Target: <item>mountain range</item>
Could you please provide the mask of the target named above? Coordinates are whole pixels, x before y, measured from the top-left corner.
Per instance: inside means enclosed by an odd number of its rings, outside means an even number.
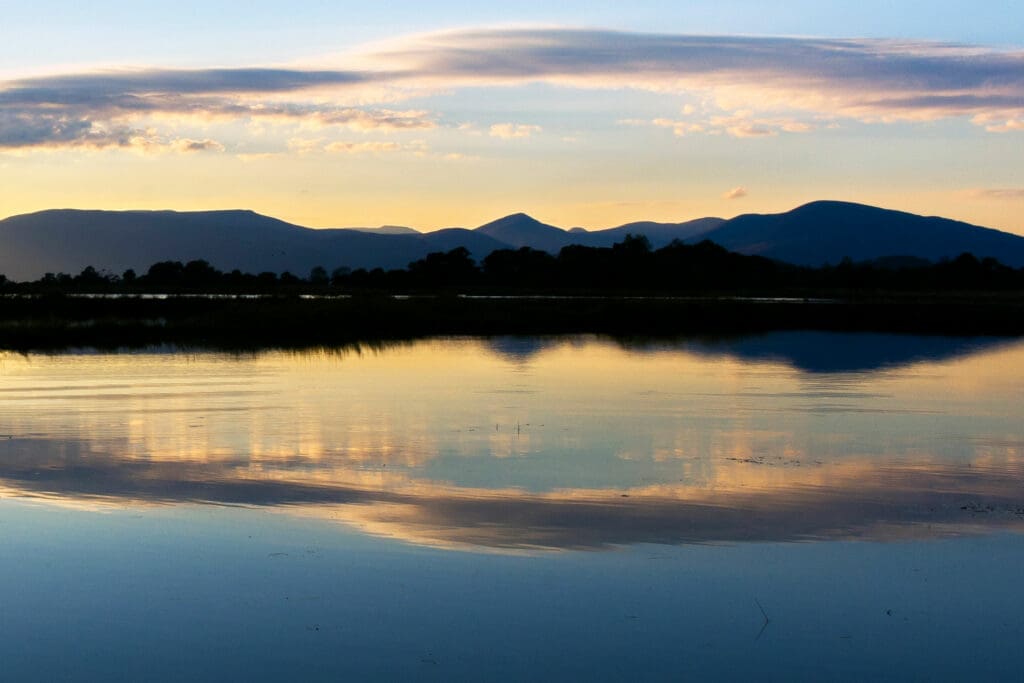
[[[731,250],[811,267],[840,261],[846,256],[857,262],[899,256],[934,261],[972,251],[978,257],[993,256],[1009,266],[1024,267],[1024,237],[943,218],[929,217],[847,202],[817,201],[780,214],[746,214],[732,219],[704,218],[677,223],[636,222],[605,230],[565,229],[543,223],[525,214],[513,214],[473,229],[450,228],[425,233],[404,227],[310,229],[244,210],[198,212],[49,210],[0,220],[0,272],[13,280],[34,280],[49,272],[78,273],[87,266],[117,274],[131,267],[140,273],[157,261],[205,259],[220,270],[291,272],[304,276],[315,266],[361,268],[403,268],[430,253],[464,247],[479,261],[495,249],[530,247],[556,253],[568,244],[607,248],[630,234],[645,235],[656,249],[676,240],[692,243],[707,239]]]

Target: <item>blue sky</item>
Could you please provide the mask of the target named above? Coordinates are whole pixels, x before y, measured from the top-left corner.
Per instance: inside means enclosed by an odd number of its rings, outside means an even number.
[[[1024,233],[1024,5],[1008,2],[856,2],[515,2],[514,7],[464,2],[281,2],[72,3],[44,0],[32,3],[0,2],[0,184],[0,216],[58,206],[200,209],[243,206],[312,226],[403,223],[422,228],[475,224],[520,209],[557,224],[600,227],[636,219],[682,220],[699,216],[785,210],[804,201],[830,197],[948,216]]]
[[[75,3],[64,0],[37,0],[32,3],[1,1],[4,40],[0,42],[0,62],[6,66],[151,58],[179,64],[208,64],[210,60],[248,63],[262,54],[269,60],[294,58],[400,34],[457,27],[517,23],[614,28],[638,31],[765,35],[803,35],[843,37],[909,38],[965,42],[1019,48],[1024,44],[1024,4],[1008,0],[991,0],[981,3],[958,0],[866,0],[855,2],[725,0],[678,2],[579,0],[543,1],[529,0],[512,3],[383,1],[370,3],[253,0],[246,3],[222,0],[142,3],[126,0]]]

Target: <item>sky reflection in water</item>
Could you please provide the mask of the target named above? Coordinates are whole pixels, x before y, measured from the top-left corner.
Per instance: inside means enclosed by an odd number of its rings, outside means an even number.
[[[280,352],[241,356],[206,353],[3,355],[0,369],[0,496],[41,498],[58,505],[98,508],[193,502],[256,506],[332,520],[375,534],[433,546],[491,550],[602,549],[626,544],[920,538],[1024,528],[1024,343],[1010,340],[926,338],[818,333],[785,333],[738,339],[627,343],[593,338],[546,339],[522,338],[432,340],[384,347],[296,354]]]

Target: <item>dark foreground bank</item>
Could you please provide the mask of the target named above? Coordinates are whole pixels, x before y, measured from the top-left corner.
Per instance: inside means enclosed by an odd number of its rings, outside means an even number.
[[[0,299],[0,346],[7,349],[37,350],[84,346],[111,348],[171,344],[227,348],[300,347],[342,344],[355,341],[398,339],[443,335],[539,334],[589,333],[622,336],[693,334],[732,334],[801,329],[959,335],[1024,335],[1024,298],[1013,295],[953,295],[945,294],[844,299],[782,299],[687,297],[672,298],[586,297],[556,297],[368,296],[317,298],[270,296],[255,298],[170,297],[166,298],[83,298],[60,295],[37,297],[7,297]]]

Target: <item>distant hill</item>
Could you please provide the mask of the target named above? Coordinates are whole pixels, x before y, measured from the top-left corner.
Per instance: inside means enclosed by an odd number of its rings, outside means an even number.
[[[474,229],[452,228],[423,233],[405,227],[310,229],[244,210],[199,212],[51,210],[0,220],[0,272],[13,280],[35,280],[47,272],[79,273],[86,265],[117,274],[130,267],[141,273],[156,261],[205,259],[220,270],[291,272],[304,277],[313,266],[400,269],[432,252],[465,247],[479,261],[496,249],[530,247],[555,253],[570,243],[601,248],[620,242],[628,234],[644,234],[657,249],[678,238],[693,243],[707,238],[728,249],[804,265],[836,264],[847,256],[856,262],[873,261],[880,264],[903,265],[954,258],[967,250],[979,257],[992,256],[1013,267],[1024,267],[1024,237],[941,218],[927,217],[852,203],[823,201],[807,204],[784,214],[745,215],[729,220],[705,218],[679,223],[636,222],[605,230],[561,229],[518,212]]]
[[[785,213],[768,215],[752,214],[735,217],[696,239],[708,239],[730,250],[745,254],[755,254],[799,265],[818,266],[827,263],[836,264],[846,256],[856,262],[882,260],[895,256],[936,261],[969,252],[980,258],[990,256],[1014,267],[1024,266],[1024,237],[939,217],[928,217],[859,204],[834,201],[816,201]]]
[[[474,232],[491,237],[516,248],[527,246],[537,249],[556,253],[563,247],[574,242],[576,235],[560,228],[543,223],[523,213],[516,213],[499,219],[476,228]]]
[[[595,247],[609,247],[621,241],[629,234],[641,234],[647,237],[654,248],[660,248],[677,239],[683,241],[706,233],[724,223],[724,218],[703,218],[680,223],[635,222],[613,228],[591,231],[577,227],[567,230],[543,223],[523,213],[516,213],[479,227],[475,231],[492,237],[517,248],[527,246],[556,254],[562,247],[573,244]]]
[[[573,234],[573,242],[590,246],[610,246],[621,241],[629,234],[646,236],[654,248],[660,248],[676,240],[685,241],[700,237],[724,224],[726,219],[707,217],[679,223],[663,223],[647,221],[635,222],[609,229]]]
[[[472,230],[461,228],[447,228],[427,233],[421,233],[418,238],[419,243],[428,247],[427,252],[448,251],[460,247],[466,247],[478,262],[495,250],[509,248],[508,244],[491,237]]]
[[[35,280],[47,272],[79,273],[86,265],[119,274],[129,267],[142,272],[155,262],[166,260],[188,261],[202,258],[221,270],[292,272],[303,277],[317,264],[330,270],[338,266],[401,268],[431,252],[465,245],[477,259],[507,245],[468,230],[407,234],[378,234],[346,229],[309,229],[248,211],[175,212],[171,211],[98,211],[52,210],[0,220],[0,272],[15,280]]]

